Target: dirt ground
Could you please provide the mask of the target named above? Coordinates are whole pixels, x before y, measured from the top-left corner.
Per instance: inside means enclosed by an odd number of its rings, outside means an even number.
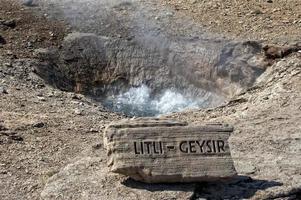
[[[20,4],[12,0],[0,0],[0,21],[12,21],[16,25],[11,27],[0,25],[0,35],[6,40],[6,45],[0,45],[0,56],[11,56],[14,58],[33,58],[34,49],[47,47],[52,46],[58,46],[68,31],[67,26],[63,22],[55,21],[50,21],[46,19],[46,16],[34,15],[30,7],[21,7]]]
[[[123,117],[105,110],[101,105],[82,95],[61,91],[48,85],[34,73],[34,68],[37,63],[34,57],[34,49],[53,45],[58,46],[70,29],[62,22],[50,21],[43,17],[34,15],[28,7],[20,6],[12,0],[0,0],[0,22],[14,19],[16,23],[15,27],[0,26],[0,35],[7,43],[0,45],[0,199],[39,199],[47,181],[52,175],[56,174],[74,158],[87,149],[96,150],[102,148],[102,134],[106,124]],[[171,115],[166,117],[192,122],[215,121],[227,122],[234,125],[236,130],[231,139],[231,146],[235,163],[239,173],[257,179],[280,181],[284,186],[266,191],[259,190],[254,196],[255,199],[277,198],[282,199],[300,199],[301,183],[301,125],[301,58],[300,52],[278,61],[258,80],[258,84],[244,93],[236,97],[226,105],[213,109],[188,111]],[[163,4],[168,4],[174,7],[175,11],[190,15],[203,26],[214,32],[222,33],[234,37],[263,40],[269,43],[287,44],[299,39],[301,32],[301,2],[297,0],[286,1],[282,0],[272,2],[255,0],[250,1],[194,0],[184,1],[162,0]],[[208,198],[205,194],[214,194],[200,188],[195,191],[194,198]]]
[[[196,21],[208,29],[212,32],[225,34],[230,37],[235,38],[240,38],[246,40],[259,40],[270,43],[286,44],[300,40],[301,28],[301,1],[297,0],[215,0],[189,0],[185,1],[175,0],[161,0],[164,4],[172,6],[176,10],[192,17]]]
[[[60,22],[52,22],[43,17],[34,15],[29,8],[23,7],[13,1],[0,0],[0,20],[15,20],[16,28],[0,27],[0,34],[6,41],[6,45],[0,45],[0,161],[0,199],[39,199],[40,192],[48,177],[55,173],[62,167],[67,164],[69,160],[79,154],[83,149],[97,147],[101,139],[101,132],[106,124],[120,117],[115,114],[107,113],[102,107],[80,95],[73,94],[57,90],[45,84],[43,80],[36,76],[33,72],[34,60],[34,49],[46,47],[54,45],[58,46],[66,33],[66,27]]]

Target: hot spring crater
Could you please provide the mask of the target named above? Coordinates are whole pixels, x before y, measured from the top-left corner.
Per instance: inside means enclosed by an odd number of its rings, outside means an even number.
[[[253,41],[231,41],[197,37],[189,39],[180,37],[174,38],[155,37],[153,41],[163,40],[159,43],[147,42],[138,37],[129,39],[107,37],[89,33],[71,33],[65,39],[60,48],[38,49],[37,54],[41,64],[35,71],[49,83],[63,90],[85,94],[100,102],[107,108],[113,111],[122,113],[129,116],[153,116],[181,111],[188,108],[205,108],[217,106],[238,92],[245,88],[252,86],[258,76],[264,72],[265,66],[261,44]]]

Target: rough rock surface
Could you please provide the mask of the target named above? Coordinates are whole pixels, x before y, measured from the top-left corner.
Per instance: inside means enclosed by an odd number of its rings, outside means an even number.
[[[189,41],[181,39],[171,42],[167,42],[165,46],[145,45],[134,39],[130,41],[126,40],[106,37],[100,37],[93,34],[78,33],[74,33],[67,36],[59,50],[55,49],[41,50],[37,52],[40,58],[45,63],[37,68],[37,73],[51,84],[65,90],[74,91],[95,96],[100,96],[106,94],[116,94],[126,91],[132,87],[137,87],[144,84],[151,88],[154,94],[159,92],[168,88],[174,88],[185,93],[200,97],[207,98],[206,103],[210,106],[215,106],[221,103],[225,97],[231,96],[237,91],[252,85],[256,79],[265,69],[264,57],[262,54],[262,49],[260,44],[256,42],[231,42],[221,41],[214,39],[197,39]]]
[[[228,143],[228,139],[234,128],[227,125],[218,124],[204,125],[198,125],[190,126],[184,123],[153,118],[145,119],[141,118],[136,120],[125,120],[113,123],[108,126],[104,134],[104,144],[107,151],[108,159],[108,166],[111,172],[118,173],[129,176],[136,180],[151,183],[166,182],[194,182],[218,180],[234,177],[236,173],[233,163]]]
[[[106,165],[106,158],[103,150],[101,149],[91,154],[75,159],[75,161],[66,166],[58,173],[49,179],[45,188],[41,194],[42,199],[48,200],[57,199],[78,199],[87,200],[110,199],[141,200],[139,199],[189,199],[193,194],[194,184],[163,185],[152,185],[139,183],[121,176],[110,173]]]
[[[301,54],[297,53],[289,58],[285,58],[271,66],[257,81],[255,87],[249,89],[234,98],[226,105],[213,109],[202,110],[191,112],[186,112],[172,115],[174,120],[184,120],[190,123],[198,123],[203,121],[214,122],[218,122],[222,121],[233,125],[235,130],[229,141],[236,170],[239,174],[246,175],[259,180],[272,180],[278,183],[275,187],[256,192],[253,196],[254,199],[258,199],[289,198],[296,199],[300,198],[301,184],[301,170],[300,166],[301,156],[301,129],[300,125],[301,117]],[[200,188],[199,193],[199,197],[210,196],[204,194],[208,191]],[[212,192],[211,197],[216,197]]]
[[[181,90],[187,90],[187,93],[195,93],[205,97],[203,89],[208,92],[217,93],[221,96],[231,96],[238,90],[252,85],[257,77],[265,70],[266,64],[261,56],[262,51],[260,43],[250,41],[244,42],[228,39],[222,36],[209,33],[203,28],[198,26],[190,17],[176,13],[169,6],[163,6],[157,1],[142,1],[138,0],[126,1],[122,0],[106,1],[99,1],[91,0],[84,2],[76,2],[69,0],[59,1],[53,0],[50,7],[48,1],[41,0],[42,9],[44,8],[49,15],[55,18],[63,19],[70,23],[75,30],[92,33],[108,38],[105,45],[103,39],[97,43],[105,47],[105,53],[95,60],[106,59],[98,65],[93,65],[96,57],[89,55],[89,47],[95,48],[95,39],[86,35],[78,36],[73,35],[68,38],[59,54],[65,55],[67,50],[70,60],[64,60],[63,56],[58,56],[59,60],[55,64],[69,74],[64,74],[75,83],[79,81],[84,92],[88,90],[84,88],[93,86],[95,91],[102,92],[114,91],[114,85],[120,92],[124,88],[141,85],[143,83],[153,89],[155,94],[158,90],[172,87]],[[74,71],[74,65],[82,63],[85,59],[92,64],[91,69],[84,69],[84,64],[80,74]],[[89,72],[94,69],[93,77]],[[85,82],[88,76],[90,82]],[[87,49],[87,51],[80,51],[80,49]],[[93,12],[93,16],[88,11]]]

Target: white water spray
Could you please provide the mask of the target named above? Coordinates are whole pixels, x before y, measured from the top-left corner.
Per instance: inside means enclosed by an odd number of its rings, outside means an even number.
[[[130,88],[127,92],[120,94],[116,96],[112,96],[108,97],[105,101],[105,106],[116,112],[120,112],[130,116],[156,116],[158,115],[181,111],[185,109],[191,109],[204,107],[205,101],[204,99],[186,96],[174,90],[168,89],[163,92],[155,97],[151,97],[151,89],[144,85],[137,88]]]

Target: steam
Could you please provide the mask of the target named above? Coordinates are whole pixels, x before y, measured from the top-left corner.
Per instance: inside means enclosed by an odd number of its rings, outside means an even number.
[[[89,33],[93,33],[110,38],[117,41],[122,40],[127,41],[131,44],[130,48],[137,47],[129,55],[125,53],[124,49],[117,53],[112,63],[116,62],[120,66],[128,67],[129,72],[133,67],[143,70],[143,64],[146,70],[162,66],[163,72],[158,69],[158,76],[151,80],[158,80],[157,84],[148,84],[149,88],[145,85],[130,88],[127,92],[100,98],[106,98],[105,100],[101,99],[102,103],[108,108],[114,111],[124,113],[130,116],[155,116],[189,109],[211,107],[216,106],[224,101],[224,97],[210,90],[215,86],[211,84],[215,71],[213,67],[219,58],[219,53],[227,42],[224,38],[221,39],[215,35],[205,33],[203,29],[193,22],[189,17],[177,16],[172,9],[167,6],[163,6],[156,1],[123,0],[37,0],[49,18],[63,19],[70,24],[75,31]],[[149,76],[154,76],[153,73],[149,74],[145,73],[140,80],[136,79],[136,74],[129,78],[129,86],[138,85],[142,83],[148,83]],[[162,79],[172,77],[179,77],[181,78],[173,80],[173,84],[162,84]],[[157,90],[163,90],[161,93],[153,94],[152,89]],[[132,59],[132,61],[119,61],[123,59]],[[120,46],[128,44],[120,42]],[[166,89],[160,88],[161,84]],[[175,89],[169,87],[175,87]]]
[[[135,88],[130,88],[127,92],[114,96],[107,97],[103,104],[108,108],[116,112],[120,112],[125,114],[129,116],[156,116],[169,113],[182,111],[186,109],[193,109],[197,108],[206,107],[206,98],[200,98],[192,97],[188,95],[184,95],[174,90],[170,89],[166,90],[160,94],[153,97],[151,94],[151,89],[145,85]]]

